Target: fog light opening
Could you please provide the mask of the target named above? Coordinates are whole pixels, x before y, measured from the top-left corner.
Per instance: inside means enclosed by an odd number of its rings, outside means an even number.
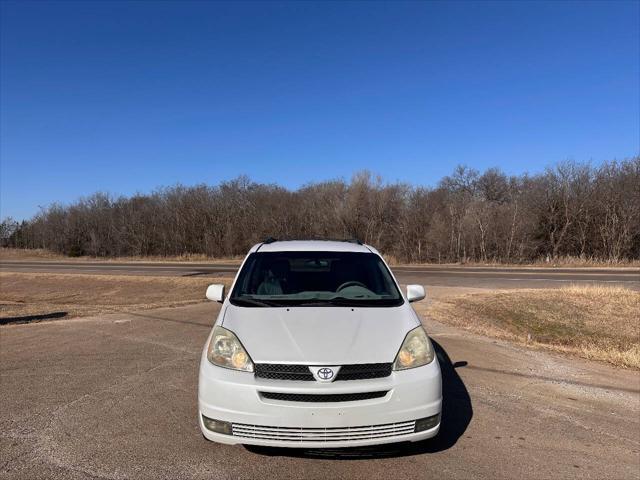
[[[440,414],[416,420],[415,425],[415,433],[431,429],[437,426],[440,422]]]
[[[209,430],[213,432],[228,435],[232,435],[232,428],[231,423],[209,418],[203,415],[202,414],[203,425]]]

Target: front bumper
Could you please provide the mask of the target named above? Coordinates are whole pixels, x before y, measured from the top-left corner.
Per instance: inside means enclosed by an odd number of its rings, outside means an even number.
[[[413,427],[416,420],[441,414],[442,401],[440,369],[437,360],[426,366],[392,373],[389,377],[367,380],[339,381],[328,383],[256,379],[252,373],[239,372],[214,366],[203,358],[200,368],[198,400],[200,429],[207,439],[220,443],[309,448],[362,446],[407,441],[417,441],[436,436],[440,425],[415,433]],[[384,397],[358,401],[340,402],[303,402],[266,399],[259,392],[310,394],[344,394],[385,391]],[[203,415],[209,418],[231,423],[233,432],[230,436],[207,430],[202,419]]]

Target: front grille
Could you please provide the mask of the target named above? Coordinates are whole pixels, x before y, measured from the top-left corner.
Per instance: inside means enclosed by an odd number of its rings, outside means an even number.
[[[313,381],[315,380],[311,372],[306,365],[271,364],[255,364],[255,376],[257,377],[269,379],[292,380]]]
[[[255,364],[255,376],[260,378],[286,380],[291,380],[314,381],[314,378],[307,365],[271,364]],[[369,379],[386,377],[390,375],[392,370],[392,363],[372,363],[370,364],[357,364],[343,365],[337,375],[335,381]]]
[[[369,379],[386,377],[390,375],[392,370],[392,363],[374,363],[372,364],[354,364],[342,366],[336,378],[336,381],[343,380],[350,380]]]
[[[232,434],[237,437],[287,442],[322,442],[326,443],[356,441],[392,437],[397,437],[414,433],[415,427],[415,420],[397,423],[351,427],[323,427],[315,428],[264,426],[234,423],[232,425]]]
[[[337,394],[305,394],[291,393],[269,392],[261,392],[261,394],[264,398],[278,400],[298,402],[345,402],[365,400],[384,397],[387,393],[387,391],[378,391],[374,392],[349,393]]]

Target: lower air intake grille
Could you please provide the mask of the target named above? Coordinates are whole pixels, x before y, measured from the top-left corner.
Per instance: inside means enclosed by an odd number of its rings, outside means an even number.
[[[415,421],[377,425],[350,427],[333,427],[321,428],[287,427],[264,426],[232,423],[232,432],[234,436],[253,439],[260,439],[272,441],[293,442],[322,442],[329,443],[333,442],[356,441],[400,436],[414,433]]]
[[[377,391],[375,392],[349,393],[339,394],[295,394],[275,392],[261,392],[261,394],[264,398],[278,400],[298,402],[345,402],[365,400],[384,397],[387,393],[387,391]]]

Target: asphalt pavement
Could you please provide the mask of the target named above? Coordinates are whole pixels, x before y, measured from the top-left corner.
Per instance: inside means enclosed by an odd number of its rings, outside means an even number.
[[[0,479],[38,479],[211,478],[215,479],[346,478],[370,479],[457,478],[549,478],[640,479],[640,376],[638,371],[615,369],[607,365],[536,351],[474,335],[426,319],[425,324],[435,343],[443,372],[444,388],[443,426],[439,437],[417,444],[342,450],[312,450],[254,449],[210,443],[200,434],[197,423],[197,372],[200,353],[219,307],[216,303],[206,303],[179,308],[0,327]]]
[[[610,284],[621,285],[640,290],[640,269],[582,268],[539,268],[439,266],[396,266],[391,268],[401,283],[416,283],[433,286],[481,288],[550,288],[570,284]],[[72,273],[134,275],[191,276],[213,276],[222,273],[235,274],[239,264],[133,262],[71,262],[49,261],[15,261],[1,260],[0,271],[17,272]]]

